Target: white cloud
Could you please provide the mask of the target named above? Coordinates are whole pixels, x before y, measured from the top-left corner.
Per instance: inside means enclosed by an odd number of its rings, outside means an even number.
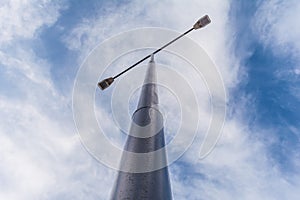
[[[266,1],[262,1],[252,21],[252,29],[257,35],[260,40],[266,45],[274,49],[274,52],[278,54],[290,54],[294,56],[299,60],[300,44],[300,28],[298,25],[298,20],[300,17],[300,2],[296,0],[283,1],[275,0],[270,0]]]
[[[82,199],[86,197],[86,192],[91,191],[90,199],[107,199],[107,194],[100,191],[98,187],[107,188],[107,185],[112,184],[112,172],[99,167],[98,163],[90,157],[81,145],[80,140],[76,133],[72,118],[71,107],[71,98],[60,93],[55,86],[51,74],[51,64],[40,58],[30,48],[34,45],[29,41],[37,38],[42,28],[52,25],[58,19],[60,10],[66,7],[62,4],[48,1],[7,1],[0,4],[0,26],[1,30],[0,37],[1,48],[0,53],[1,79],[0,112],[0,132],[1,136],[0,147],[0,199]],[[28,39],[26,46],[18,41]],[[89,187],[94,184],[97,188]]]
[[[300,28],[298,20],[300,17],[300,2],[296,0],[283,1],[275,0],[270,0],[266,1],[261,1],[253,19],[251,25],[253,31],[256,36],[261,43],[266,47],[272,50],[272,53],[276,56],[284,58],[289,58],[291,63],[300,61]],[[299,81],[299,67],[292,64],[289,64],[285,66],[279,66],[276,73],[277,77],[288,82],[289,82],[289,87],[290,93],[298,99],[299,99],[299,87],[298,89]]]
[[[66,199],[80,199],[84,197],[85,190],[94,190],[90,194],[105,199],[107,194],[100,191],[96,191],[94,187],[90,187],[89,185],[105,188],[107,183],[111,184],[112,172],[98,165],[87,153],[82,147],[73,127],[69,125],[73,121],[60,121],[48,116],[45,112],[39,110],[36,105],[30,105],[31,102],[23,103],[12,102],[2,97],[0,103],[1,113],[0,118],[2,122],[0,128],[1,135],[0,148],[1,152],[0,157],[1,162],[0,167],[1,186],[0,195],[0,199],[55,199],[61,195]]]
[[[6,176],[5,186],[0,194],[0,196],[10,196],[10,199],[19,199],[21,195],[25,199],[38,195],[45,191],[49,185],[55,184],[55,175],[50,167],[54,157],[53,156],[58,153],[54,151],[60,149],[60,153],[65,154],[71,149],[66,146],[70,146],[69,142],[56,134],[61,132],[56,125],[33,106],[25,103],[17,103],[9,101],[3,97],[0,104],[2,112],[0,117],[2,122],[1,129],[0,129],[2,137],[1,144],[1,175]],[[14,196],[17,198],[12,198]]]
[[[39,61],[32,61],[32,57],[34,57],[34,54],[27,51],[25,51],[21,49],[19,49],[17,53],[13,55],[9,54],[11,53],[6,53],[2,51],[0,51],[0,63],[5,69],[5,74],[11,77],[16,77],[15,72],[21,73],[27,80],[32,82],[36,84],[41,84],[48,89],[53,91],[54,93],[54,89],[52,83],[47,79],[44,77],[49,77],[49,66],[46,62],[41,60]],[[25,87],[22,85],[20,85],[20,87]],[[19,84],[17,81],[15,84]]]
[[[59,10],[62,9],[61,3],[57,3],[46,0],[40,1],[36,0],[28,1],[24,1],[20,0],[14,1],[4,0],[0,6],[0,27],[1,31],[0,36],[0,44],[6,44],[17,38],[22,39],[26,39],[33,38],[39,29],[43,26],[49,26],[55,22],[59,15]]]
[[[300,185],[300,178],[299,174],[293,174],[287,175],[281,172],[275,162],[271,158],[266,145],[269,141],[262,143],[244,123],[239,119],[235,118],[227,121],[224,129],[222,138],[212,153],[206,159],[198,161],[198,163],[186,161],[188,167],[182,167],[174,165],[171,168],[172,173],[171,178],[173,186],[173,192],[178,199],[233,199],[237,198],[244,199],[297,199],[300,193],[297,189]],[[196,147],[189,150],[188,154],[192,157],[197,154],[197,142]],[[194,159],[186,156],[181,161]],[[268,130],[259,130],[261,135]]]

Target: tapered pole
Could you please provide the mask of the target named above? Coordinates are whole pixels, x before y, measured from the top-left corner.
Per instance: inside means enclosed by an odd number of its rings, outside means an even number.
[[[152,126],[146,130],[151,132],[151,133],[143,131],[135,126],[132,126],[130,132],[135,134],[128,135],[124,149],[126,151],[137,153],[147,153],[155,151],[164,147],[165,145],[165,139],[163,125],[163,119],[162,115],[158,109],[158,102],[159,104],[156,81],[156,68],[153,55],[148,65],[148,68],[142,88],[137,108],[132,117],[134,123],[142,127],[149,125]],[[167,166],[164,168],[150,172],[142,173],[119,172],[111,196],[111,200],[121,200],[125,199],[132,200],[168,200],[172,199],[171,184],[170,184],[168,168]],[[156,158],[153,158],[153,162],[163,162],[167,163],[166,151],[161,151],[161,155]],[[121,165],[127,164],[138,165],[129,157],[122,156]],[[158,131],[156,127],[162,127]],[[151,137],[145,137],[145,135],[151,135]],[[139,136],[141,137],[134,137]]]

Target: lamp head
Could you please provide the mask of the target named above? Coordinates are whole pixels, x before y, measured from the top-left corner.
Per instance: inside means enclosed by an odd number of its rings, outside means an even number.
[[[193,27],[194,29],[198,29],[203,27],[209,24],[210,22],[211,24],[211,21],[208,15],[206,15],[201,18],[195,23]]]
[[[105,79],[98,83],[98,87],[102,90],[103,90],[107,88],[114,82],[114,78],[110,77],[110,78]]]

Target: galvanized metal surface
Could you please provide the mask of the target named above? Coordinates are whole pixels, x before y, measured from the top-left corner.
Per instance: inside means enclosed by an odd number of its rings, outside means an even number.
[[[146,129],[153,133],[150,133],[151,137],[141,137],[128,136],[124,149],[124,150],[137,153],[145,153],[157,150],[165,146],[165,142],[163,126],[163,117],[158,108],[158,97],[157,93],[155,64],[153,55],[148,65],[148,69],[142,89],[137,109],[133,115],[133,121],[140,126],[145,126],[151,124],[150,129]],[[168,167],[163,168],[152,172],[140,173],[119,172],[115,185],[112,191],[111,200],[167,200],[172,199],[171,187],[169,178]],[[131,162],[131,158],[123,156],[120,164],[140,165],[138,163]],[[166,162],[166,152],[163,151],[161,156],[148,162]],[[130,131],[135,133],[133,134],[142,136],[149,133],[142,132],[141,129],[135,128],[133,125]],[[157,131],[157,127],[162,127],[161,129]]]

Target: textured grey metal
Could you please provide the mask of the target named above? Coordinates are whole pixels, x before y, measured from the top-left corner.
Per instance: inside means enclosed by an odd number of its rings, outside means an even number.
[[[129,173],[120,171],[112,191],[111,200],[168,200],[172,199],[171,187],[169,178],[168,167],[163,168],[152,172],[142,173]],[[157,93],[155,64],[153,54],[149,63],[147,72],[142,89],[137,108],[132,117],[134,123],[140,126],[145,126],[150,124],[154,128],[146,129],[150,131],[157,131],[156,127],[158,126],[162,127],[163,119],[162,115],[158,109],[158,97]],[[125,145],[124,150],[137,153],[145,153],[157,150],[165,146],[164,130],[161,128],[156,135],[154,132],[151,137],[136,137],[129,135]],[[120,164],[140,165],[138,163],[132,162],[131,158],[123,156]],[[154,158],[151,162],[167,162],[166,153],[164,150],[162,155],[158,158]],[[142,129],[135,128],[131,128],[130,133],[134,132],[134,135],[142,135],[150,133],[141,132]]]

